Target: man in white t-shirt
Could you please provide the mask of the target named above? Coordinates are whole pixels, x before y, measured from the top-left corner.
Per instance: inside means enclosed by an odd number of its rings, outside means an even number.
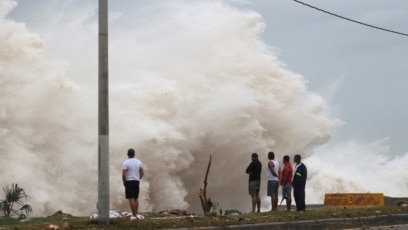
[[[135,158],[135,149],[129,149],[127,153],[128,159],[123,162],[122,167],[122,180],[125,187],[125,195],[129,202],[132,213],[130,220],[140,219],[144,217],[138,214],[138,206],[139,187],[140,181],[144,175],[144,173],[141,161]]]
[[[280,169],[279,162],[273,158],[275,158],[274,152],[269,152],[268,155],[268,159],[269,159],[268,163],[267,176],[268,180],[267,191],[267,195],[271,197],[271,211],[277,211],[278,198],[279,178]]]

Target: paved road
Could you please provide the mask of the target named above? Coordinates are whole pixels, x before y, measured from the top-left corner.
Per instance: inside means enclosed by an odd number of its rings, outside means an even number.
[[[325,230],[329,229],[366,230],[408,230],[408,214],[395,214],[393,215],[383,215],[366,217],[356,218],[337,218],[317,220],[310,220],[291,222],[264,223],[256,224],[235,225],[220,227],[213,227],[183,228],[177,230],[216,230],[223,229],[246,230],[268,230],[272,229],[277,230]]]
[[[407,230],[408,228],[408,224],[404,224],[402,225],[389,225],[385,226],[369,227],[365,228],[361,227],[361,228],[344,229],[345,230],[360,230],[364,229],[369,230]]]

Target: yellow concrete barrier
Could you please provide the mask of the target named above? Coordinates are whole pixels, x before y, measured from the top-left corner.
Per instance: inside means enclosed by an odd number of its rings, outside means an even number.
[[[323,207],[326,208],[337,208],[341,207],[354,208],[372,206],[383,206],[384,204],[384,198],[383,193],[327,193],[329,194],[325,194],[325,198]]]

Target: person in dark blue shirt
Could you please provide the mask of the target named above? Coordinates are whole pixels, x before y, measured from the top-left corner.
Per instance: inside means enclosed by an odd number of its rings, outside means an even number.
[[[248,190],[252,200],[252,212],[255,212],[256,209],[258,213],[260,210],[261,200],[259,194],[260,189],[261,175],[262,165],[260,161],[258,159],[258,154],[254,152],[251,156],[252,161],[246,169],[246,173],[250,175],[249,176]]]
[[[293,188],[294,192],[294,197],[296,205],[296,208],[298,212],[303,212],[306,210],[305,203],[305,188],[307,177],[307,169],[305,165],[301,162],[301,156],[299,155],[295,155],[294,157],[294,161],[296,164],[294,171],[294,175],[292,183]]]

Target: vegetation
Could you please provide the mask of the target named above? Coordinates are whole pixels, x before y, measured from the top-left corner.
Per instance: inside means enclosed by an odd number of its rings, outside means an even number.
[[[346,209],[321,209],[311,210],[301,213],[293,211],[289,212],[283,210],[275,212],[253,213],[238,215],[219,215],[215,216],[211,215],[201,216],[175,216],[161,217],[157,214],[153,213],[144,213],[146,219],[133,221],[128,218],[119,218],[111,219],[110,225],[99,225],[97,220],[92,220],[88,217],[76,217],[61,213],[49,217],[41,218],[34,218],[28,221],[23,222],[13,218],[8,218],[0,219],[0,229],[5,230],[29,229],[36,230],[45,229],[50,224],[59,226],[59,229],[107,229],[111,230],[116,229],[163,229],[194,228],[212,226],[224,227],[234,225],[249,225],[265,223],[298,223],[305,220],[313,220],[313,223],[323,223],[323,219],[338,220],[324,229],[341,229],[354,227],[396,224],[401,224],[401,220],[392,219],[393,214],[399,214],[393,216],[408,216],[408,207],[390,206],[375,207]],[[375,216],[375,223],[371,223],[363,218]],[[275,229],[285,229],[285,227],[274,226]],[[408,222],[408,218],[406,217],[402,221]],[[383,220],[391,220],[391,222],[387,222]],[[356,221],[351,221],[354,217]],[[302,226],[306,225],[303,221]]]
[[[211,154],[210,157],[206,172],[204,180],[204,189],[200,188],[199,192],[199,196],[202,208],[205,215],[209,214],[213,205],[210,198],[207,199],[206,192],[207,184],[208,186],[207,180],[209,172],[211,165]]]
[[[12,184],[11,188],[7,186],[7,187],[3,188],[5,199],[0,201],[0,208],[4,215],[4,217],[9,218],[16,216],[20,219],[24,219],[25,218],[31,213],[32,213],[32,209],[30,205],[24,203],[23,200],[27,200],[28,196],[25,192],[23,188],[19,187],[18,184]]]
[[[129,217],[119,218],[112,218],[109,225],[99,225],[98,221],[85,217],[77,217],[58,211],[54,215],[47,217],[38,217],[30,219],[24,218],[33,212],[31,206],[22,201],[28,199],[24,189],[13,183],[11,187],[3,188],[5,199],[0,201],[0,207],[4,214],[0,219],[0,230],[10,230],[29,229],[33,230],[52,229],[101,229],[105,230],[122,229],[165,229],[194,228],[214,226],[220,229],[228,229],[228,226],[242,226],[247,229],[255,224],[276,223],[280,223],[272,227],[276,229],[334,229],[357,228],[366,229],[371,226],[378,226],[402,224],[408,224],[408,211],[407,202],[397,198],[392,198],[386,197],[385,206],[358,208],[338,208],[336,209],[318,208],[304,212],[299,212],[293,211],[289,212],[284,210],[285,207],[278,211],[274,212],[252,213],[242,214],[236,212],[232,215],[223,215],[222,209],[219,208],[219,204],[215,202],[211,203],[212,211],[203,215],[185,214],[181,215],[176,214],[165,216],[159,213],[143,213],[145,218],[141,220],[130,221]],[[295,228],[298,224],[301,228]]]

